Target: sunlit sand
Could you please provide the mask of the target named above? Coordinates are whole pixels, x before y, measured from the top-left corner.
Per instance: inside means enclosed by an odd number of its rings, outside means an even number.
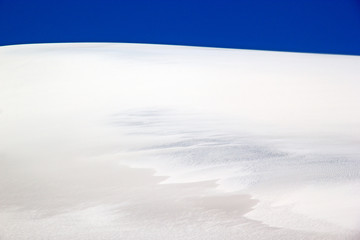
[[[76,43],[70,44],[37,44],[0,47],[0,240],[45,239],[228,239],[358,239],[360,228],[360,93],[360,56],[327,55],[139,44]]]

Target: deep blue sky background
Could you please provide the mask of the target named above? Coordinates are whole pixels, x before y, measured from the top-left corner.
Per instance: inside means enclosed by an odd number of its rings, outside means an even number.
[[[124,42],[170,44],[200,46],[253,49],[360,55],[360,0],[208,0],[69,0],[0,0],[0,45],[31,43],[70,42]]]

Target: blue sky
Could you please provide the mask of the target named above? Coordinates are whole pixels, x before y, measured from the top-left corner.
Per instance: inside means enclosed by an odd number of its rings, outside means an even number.
[[[31,43],[66,42],[126,42],[168,44],[217,47],[304,52],[345,54],[360,55],[360,0],[217,0],[147,0],[60,0],[0,0],[0,45]]]

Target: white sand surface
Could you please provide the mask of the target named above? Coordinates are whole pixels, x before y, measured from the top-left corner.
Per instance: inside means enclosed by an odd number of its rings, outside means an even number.
[[[360,56],[326,55],[138,44],[98,43],[76,43],[70,44],[37,44],[0,47],[0,240],[85,239],[293,239],[359,239],[360,223]]]

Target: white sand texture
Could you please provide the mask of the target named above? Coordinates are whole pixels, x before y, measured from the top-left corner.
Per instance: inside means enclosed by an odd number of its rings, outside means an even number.
[[[360,240],[360,56],[350,56],[277,52],[140,44],[104,43],[68,43],[64,44],[37,44],[6,46],[0,47],[0,240],[223,240],[301,240]]]

